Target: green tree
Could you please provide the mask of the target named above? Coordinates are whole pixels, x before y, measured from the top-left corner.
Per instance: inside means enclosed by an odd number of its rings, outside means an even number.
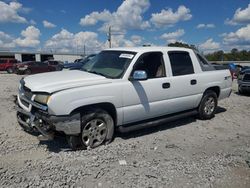
[[[191,45],[184,43],[180,42],[176,42],[174,43],[169,43],[168,46],[171,47],[181,47],[188,48],[196,50],[198,49],[194,46],[196,45],[191,44]]]

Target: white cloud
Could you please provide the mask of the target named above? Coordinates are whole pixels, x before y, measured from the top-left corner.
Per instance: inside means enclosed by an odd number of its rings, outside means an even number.
[[[93,53],[98,52],[101,50],[109,47],[109,45],[108,41],[102,42],[98,39],[98,34],[94,32],[90,32],[88,31],[84,32],[72,33],[65,29],[62,29],[61,31],[53,36],[47,41],[46,42],[44,47],[47,50],[59,52],[76,52],[78,53],[83,52],[85,46],[87,53]],[[143,39],[135,35],[131,37],[131,40],[126,39],[124,35],[115,35],[113,36],[112,37],[112,47],[118,47],[122,46],[124,47],[140,45],[138,43]]]
[[[250,24],[248,24],[248,25],[239,29],[235,32],[225,33],[220,36],[224,37],[223,39],[223,43],[227,45],[250,45]]]
[[[113,37],[112,38],[112,47],[122,47],[120,46],[125,47],[133,47],[137,45],[130,40],[126,39],[124,35],[117,35]]]
[[[75,34],[70,32],[65,29],[63,29],[58,33],[56,34],[50,39],[45,43],[45,48],[50,49],[55,51],[64,52],[74,51],[74,50],[78,52],[82,51],[83,53],[84,46],[85,46],[87,50],[91,50],[92,53],[101,50],[103,47],[103,43],[99,42],[98,39],[98,34],[94,32],[87,32],[89,31],[84,32],[80,32]]]
[[[198,29],[200,29],[205,28],[203,29],[208,28],[215,28],[215,25],[213,24],[199,24],[195,27]]]
[[[43,26],[46,28],[52,28],[56,27],[56,25],[46,20],[43,21]]]
[[[91,14],[87,15],[83,18],[81,18],[80,23],[80,25],[85,26],[89,26],[94,25],[99,21],[107,22],[112,19],[112,15],[109,11],[105,9],[104,11],[100,12],[92,12]]]
[[[19,23],[27,23],[27,22],[26,18],[23,17],[18,14],[18,12],[26,10],[24,9],[26,8],[22,8],[22,4],[18,2],[10,2],[9,4],[2,1],[0,1],[0,11],[1,9],[0,23],[10,22]]]
[[[141,45],[142,43],[143,38],[140,36],[136,35],[132,35],[131,37],[131,41],[136,45]]]
[[[149,27],[150,25],[148,21],[144,21],[142,17],[142,14],[149,8],[150,4],[149,0],[127,0],[122,3],[115,12],[112,13],[107,10],[105,10],[101,12],[92,12],[91,14],[87,15],[80,20],[80,25],[85,26],[94,25],[98,23],[98,22],[102,22],[103,23],[100,29],[102,31],[107,32],[109,26],[112,26],[112,30],[115,31],[121,31],[125,32],[128,29],[144,29]]]
[[[180,5],[177,10],[176,12],[172,12],[174,11],[170,8],[161,10],[161,12],[159,13],[154,13],[150,16],[152,16],[150,20],[155,26],[159,28],[162,27],[167,27],[172,26],[177,23],[177,22],[190,20],[192,17],[192,15],[190,13],[190,9],[186,8],[184,5]]]
[[[247,8],[243,9],[239,8],[236,10],[234,15],[232,19],[226,19],[225,23],[231,25],[246,24],[250,23],[250,3],[249,3]]]
[[[40,43],[40,39],[39,41],[40,34],[41,34],[39,29],[33,26],[28,26],[26,29],[21,32],[21,34],[23,38],[20,38],[20,37],[14,40],[17,45],[21,47],[35,47],[39,45]]]
[[[218,42],[213,41],[213,39],[211,38],[209,39],[203,43],[199,45],[198,44],[199,49],[205,52],[206,53],[214,51],[219,49],[220,47],[220,43]]]
[[[13,36],[12,38],[9,34],[3,33],[5,32],[0,31],[0,50],[1,48],[4,49],[14,48],[15,47],[15,43],[13,41]]]
[[[169,43],[173,43],[180,40],[178,39],[185,34],[185,31],[182,29],[178,29],[177,31],[168,33],[164,33],[163,36],[162,34],[160,38],[166,40],[168,44]]]

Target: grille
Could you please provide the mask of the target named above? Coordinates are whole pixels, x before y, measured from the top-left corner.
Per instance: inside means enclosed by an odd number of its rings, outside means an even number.
[[[32,93],[30,89],[25,86],[23,86],[24,94],[27,99],[31,100],[33,94]]]
[[[28,108],[29,107],[29,103],[28,103],[25,101],[21,99],[21,103]]]
[[[250,81],[250,74],[245,74],[243,80],[244,81]]]

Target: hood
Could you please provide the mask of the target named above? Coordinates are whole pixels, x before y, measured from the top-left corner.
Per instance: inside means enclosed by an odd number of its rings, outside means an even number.
[[[29,76],[24,78],[25,86],[32,90],[30,91],[37,92],[44,92],[51,93],[62,90],[78,87],[94,85],[110,83],[113,81],[102,76],[90,73],[89,73],[82,71],[74,70],[72,71],[64,71],[45,73],[38,74]]]

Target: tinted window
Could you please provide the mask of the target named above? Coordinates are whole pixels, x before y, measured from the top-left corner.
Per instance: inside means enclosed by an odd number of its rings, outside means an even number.
[[[208,62],[204,59],[206,58],[203,58],[200,54],[196,54],[198,58],[199,62],[205,65],[208,65]]]
[[[178,76],[182,75],[193,74],[194,72],[192,61],[190,57],[188,52],[174,51],[170,51],[172,52],[168,52],[169,57],[170,59],[170,63],[172,68],[172,72],[173,76]]]
[[[58,65],[58,62],[56,61],[49,61],[49,64],[52,65]]]
[[[47,64],[45,63],[40,62],[36,64],[40,65],[38,66],[47,66]]]
[[[1,64],[5,63],[5,60],[0,60],[0,64]]]

